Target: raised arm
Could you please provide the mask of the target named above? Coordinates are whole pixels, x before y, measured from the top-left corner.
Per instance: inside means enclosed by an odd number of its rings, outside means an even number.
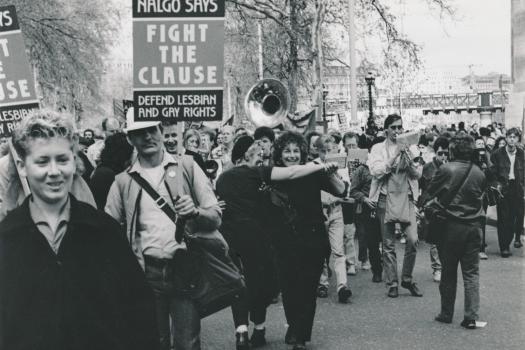
[[[329,193],[337,197],[342,197],[340,198],[346,197],[348,190],[349,184],[343,181],[341,177],[334,172],[328,175],[322,174],[321,179],[321,190]]]
[[[276,181],[291,180],[303,177],[319,171],[331,171],[335,167],[337,170],[337,165],[333,163],[318,164],[312,163],[308,163],[304,165],[298,165],[286,167],[273,167],[271,173],[271,180]]]

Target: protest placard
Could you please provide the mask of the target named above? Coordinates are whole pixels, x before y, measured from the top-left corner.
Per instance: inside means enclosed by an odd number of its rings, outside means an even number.
[[[411,131],[413,132],[409,132],[398,135],[396,139],[398,144],[398,145],[402,146],[402,145],[406,146],[417,145],[419,141],[420,136],[420,132],[418,131]]]
[[[364,149],[349,149],[351,150],[347,150],[347,160],[348,162],[353,161],[358,161],[361,163],[366,163],[368,156],[368,150]]]
[[[222,119],[223,93],[224,39],[224,20],[225,2],[221,0],[133,0],[133,56],[135,121],[153,121],[170,120],[175,122],[182,121],[214,121]]]
[[[327,154],[326,157],[326,162],[329,162],[338,164],[338,167],[339,169],[346,168],[346,155],[342,154]]]
[[[31,67],[28,60],[24,43],[14,6],[4,6],[0,8],[0,137],[5,137],[10,136],[16,125],[32,110],[39,108],[38,100],[35,89]]]

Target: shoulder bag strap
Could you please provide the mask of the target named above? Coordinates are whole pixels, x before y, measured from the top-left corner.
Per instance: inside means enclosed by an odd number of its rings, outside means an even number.
[[[174,223],[175,221],[176,215],[175,211],[171,208],[161,195],[156,192],[152,187],[140,174],[134,172],[129,174],[132,178],[134,180],[143,188],[154,201],[158,208],[162,210]]]
[[[453,190],[449,191],[451,195],[446,201],[441,203],[443,207],[447,207],[457,195],[457,193],[461,190],[465,183],[468,177],[471,172],[473,165],[471,161],[469,167],[467,170],[461,182],[458,183],[458,187],[457,185]]]
[[[264,176],[264,171],[262,167],[257,167],[257,171],[262,185],[264,186],[268,186],[269,184],[265,181]]]

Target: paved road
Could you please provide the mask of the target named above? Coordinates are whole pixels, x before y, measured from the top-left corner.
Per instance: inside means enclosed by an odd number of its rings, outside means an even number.
[[[489,260],[481,262],[480,292],[481,296],[480,320],[489,322],[485,328],[472,331],[464,330],[459,324],[463,318],[463,291],[461,278],[459,279],[456,306],[456,316],[452,325],[444,325],[433,321],[440,308],[438,285],[432,281],[428,246],[423,242],[419,248],[414,277],[424,294],[423,298],[412,298],[407,291],[400,287],[400,297],[396,299],[387,298],[385,285],[371,283],[371,271],[359,271],[358,276],[350,276],[350,282],[354,295],[350,304],[344,305],[337,303],[336,295],[333,285],[328,299],[318,299],[318,305],[312,343],[308,346],[310,350],[385,349],[415,349],[419,350],[434,349],[489,349],[508,350],[525,348],[525,262],[523,250],[512,249],[514,255],[508,259],[502,259],[498,254],[497,240],[495,228],[488,226],[487,239]],[[230,310],[225,310],[204,320],[202,324],[203,349],[224,350],[235,349],[233,324]],[[267,339],[270,343],[262,349],[269,350],[290,348],[284,344],[285,320],[281,303],[269,307],[267,326]],[[402,256],[403,245],[398,244],[398,256]]]

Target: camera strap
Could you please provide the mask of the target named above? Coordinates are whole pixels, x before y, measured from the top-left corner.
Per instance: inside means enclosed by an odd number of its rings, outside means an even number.
[[[457,195],[462,188],[466,182],[466,181],[472,170],[473,165],[472,161],[471,163],[470,161],[469,166],[462,179],[455,188],[449,190],[449,197],[446,201],[442,202],[440,201],[441,205],[446,209]]]

